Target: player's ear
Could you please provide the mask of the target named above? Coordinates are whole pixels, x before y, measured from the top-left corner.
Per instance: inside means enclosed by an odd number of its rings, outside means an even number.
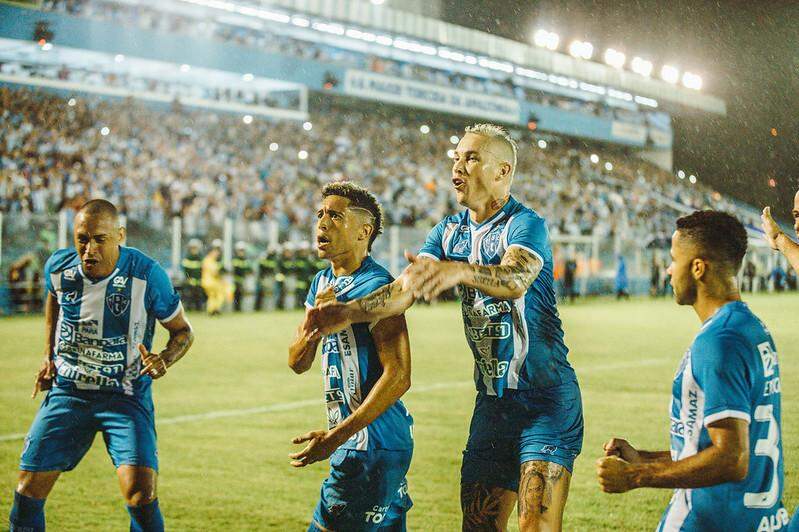
[[[373,233],[374,229],[373,225],[369,223],[362,223],[361,230],[359,234],[359,240],[368,240],[372,233]]]
[[[502,179],[508,178],[510,176],[512,168],[510,163],[506,162],[502,162],[501,164],[500,162],[500,171],[499,178]]]
[[[691,268],[692,275],[695,280],[699,280],[703,277],[707,270],[707,263],[703,259],[699,258],[692,259]]]
[[[120,245],[121,244],[123,244],[126,240],[126,228],[122,226],[120,226],[118,232],[119,230],[118,236]]]

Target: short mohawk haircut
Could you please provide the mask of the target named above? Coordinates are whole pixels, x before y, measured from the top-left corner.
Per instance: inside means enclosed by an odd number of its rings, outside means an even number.
[[[719,262],[728,266],[734,275],[738,273],[747,250],[747,233],[742,223],[735,217],[725,212],[712,210],[696,211],[689,215],[679,218],[676,223],[678,231],[694,243],[705,257],[712,261]]]
[[[351,208],[357,208],[365,210],[372,216],[373,220],[372,224],[374,228],[369,240],[368,247],[368,251],[371,252],[372,245],[378,235],[382,234],[383,228],[383,214],[381,206],[376,197],[365,188],[355,183],[348,181],[330,182],[322,188],[322,197],[335,196],[343,197],[349,200]]]
[[[514,174],[516,169],[518,148],[516,141],[512,137],[507,129],[500,125],[489,123],[476,123],[465,128],[465,133],[470,133],[489,137],[493,139],[498,139],[506,143],[511,149],[513,156],[512,164]]]

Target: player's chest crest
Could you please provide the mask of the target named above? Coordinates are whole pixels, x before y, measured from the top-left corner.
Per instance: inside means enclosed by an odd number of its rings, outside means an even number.
[[[119,317],[128,310],[130,303],[129,297],[123,293],[112,293],[106,297],[106,305],[113,315]]]
[[[501,238],[503,227],[502,225],[498,225],[490,230],[483,238],[481,244],[481,250],[483,255],[488,259],[490,259],[498,254],[500,248]]]

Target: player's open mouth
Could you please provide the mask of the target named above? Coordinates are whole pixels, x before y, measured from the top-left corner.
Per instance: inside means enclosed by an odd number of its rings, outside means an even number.
[[[100,262],[99,261],[98,259],[84,259],[83,261],[84,265],[88,267],[92,267]]]
[[[323,248],[327,246],[331,241],[329,238],[323,235],[319,235],[317,238],[317,247],[319,248]]]
[[[453,184],[455,189],[459,191],[463,189],[465,185],[465,181],[463,179],[459,178],[453,178],[452,181]]]

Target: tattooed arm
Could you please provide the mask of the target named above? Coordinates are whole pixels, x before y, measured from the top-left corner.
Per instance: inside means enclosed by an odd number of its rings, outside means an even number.
[[[420,259],[413,261],[404,274],[404,288],[417,298],[432,299],[442,292],[459,284],[475,288],[490,296],[503,299],[515,299],[521,297],[537,277],[543,266],[541,260],[534,254],[518,246],[511,246],[504,255],[501,264],[488,266],[449,261],[439,261]]]
[[[389,285],[387,284],[368,295],[356,300],[345,303],[332,303],[309,309],[303,328],[302,334],[312,339],[338,331],[353,323],[370,322],[376,322],[388,317],[400,315],[413,304],[414,300],[412,293],[404,289],[403,285],[405,273]]]
[[[166,322],[161,322],[170,334],[166,347],[159,353],[149,353],[142,343],[138,347],[141,354],[143,366],[140,374],[150,376],[155,379],[165,376],[167,368],[171,366],[184,356],[194,341],[194,336],[192,328],[181,309],[174,318]]]
[[[466,265],[468,269],[462,283],[468,286],[475,288],[488,295],[503,299],[515,299],[521,297],[535,280],[543,267],[541,259],[529,251],[517,246],[512,246],[505,254],[499,266]]]

